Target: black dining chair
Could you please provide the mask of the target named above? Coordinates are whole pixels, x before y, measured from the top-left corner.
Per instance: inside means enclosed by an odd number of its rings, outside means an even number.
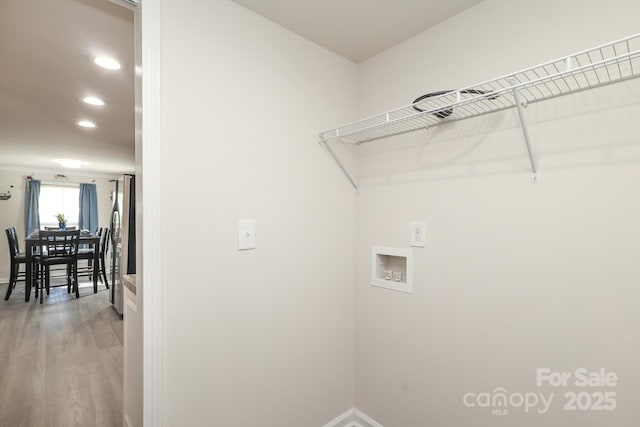
[[[51,266],[63,265],[67,265],[67,286],[69,291],[72,285],[77,299],[79,298],[78,277],[78,253],[80,230],[60,231],[48,231],[44,230],[39,232],[39,255],[35,256],[38,264],[41,278],[44,271],[44,280],[39,280],[40,292],[40,303],[43,304],[43,295],[45,288],[48,296],[50,291],[50,279],[51,275],[50,270]]]
[[[98,278],[100,282],[105,284],[106,288],[109,289],[108,281],[106,281],[106,272],[104,269],[105,253],[104,255],[105,247],[105,239],[108,235],[109,228],[99,228],[97,235],[100,238],[97,247],[79,248],[78,261],[87,260],[87,264],[78,267],[78,276],[87,276],[92,278],[94,269],[93,266],[94,255],[95,255],[94,251],[98,250]],[[89,245],[80,245],[84,247]]]
[[[10,263],[10,277],[4,300],[8,300],[17,282],[25,280],[25,272],[20,270],[20,265],[26,263],[26,258],[24,254],[19,252],[19,244],[15,227],[10,227],[5,230],[7,237],[9,247]]]
[[[99,237],[98,252],[98,278],[100,282],[104,284],[107,289],[109,289],[109,285],[107,273],[106,256],[109,249],[109,245],[110,229],[106,227],[99,229],[97,234]],[[79,249],[79,260],[86,259],[88,260],[87,266],[83,267],[79,267],[79,275],[92,277],[93,271],[92,263],[94,254],[93,252],[94,248],[84,249]]]
[[[78,251],[78,260],[81,261],[85,260],[88,262],[84,265],[79,264],[78,269],[78,276],[87,276],[91,277],[93,275],[93,271],[94,247],[86,244],[81,244]],[[97,231],[99,236],[102,232],[102,227]]]

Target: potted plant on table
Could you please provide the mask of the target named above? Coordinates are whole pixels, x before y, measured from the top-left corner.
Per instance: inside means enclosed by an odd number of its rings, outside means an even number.
[[[63,213],[59,213],[55,215],[55,216],[58,221],[58,225],[61,231],[66,229],[66,221],[67,221],[64,214]]]

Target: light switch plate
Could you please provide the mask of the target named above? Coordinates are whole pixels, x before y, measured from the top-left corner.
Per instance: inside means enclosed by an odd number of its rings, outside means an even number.
[[[255,220],[238,220],[238,250],[246,250],[255,249]]]
[[[414,221],[410,223],[410,245],[414,247],[425,247],[426,231],[426,223],[424,222]]]

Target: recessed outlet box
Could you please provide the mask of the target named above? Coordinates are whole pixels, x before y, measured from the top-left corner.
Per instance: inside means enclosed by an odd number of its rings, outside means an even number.
[[[382,247],[372,247],[371,282],[373,286],[381,287],[402,292],[413,293],[413,285],[412,278],[413,274],[412,257],[412,251],[409,249]]]

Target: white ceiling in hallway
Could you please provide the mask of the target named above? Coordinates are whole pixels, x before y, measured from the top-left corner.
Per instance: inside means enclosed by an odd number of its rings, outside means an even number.
[[[232,0],[236,3],[356,63],[360,62],[436,25],[483,0]]]
[[[60,169],[55,159],[71,159],[85,162],[82,172],[114,174],[134,171],[134,87],[133,12],[108,0],[0,0],[0,166],[38,170]],[[310,40],[356,62],[380,52],[480,2],[475,0],[236,0],[234,1]],[[109,71],[95,67],[90,58],[101,54],[113,55],[123,64],[120,71]],[[108,101],[104,107],[89,106],[79,101],[82,96],[98,96]],[[91,120],[97,125],[94,129],[80,128],[76,123],[81,120]]]
[[[115,174],[134,170],[134,48],[132,11],[105,0],[1,0],[0,6],[0,165],[38,169],[59,169],[55,159],[67,158],[87,162],[82,171]],[[96,55],[110,55],[122,62],[122,70],[110,71],[97,67],[91,60]],[[79,100],[85,96],[97,96],[106,100],[107,104],[101,107],[87,105]],[[81,128],[75,123],[81,120],[89,120],[97,124],[94,129]]]

